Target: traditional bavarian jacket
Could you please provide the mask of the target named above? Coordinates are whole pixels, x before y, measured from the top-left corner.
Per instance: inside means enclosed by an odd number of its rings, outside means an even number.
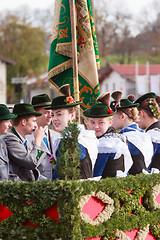
[[[79,124],[80,133],[78,137],[78,145],[80,149],[80,156],[81,154],[80,161],[80,171],[82,178],[83,179],[92,178],[93,176],[93,171],[96,159],[97,159],[98,151],[98,147],[97,149],[98,143],[98,141],[95,135],[95,132],[91,130],[86,130],[82,124]],[[61,137],[56,140],[54,145],[53,148],[53,155],[56,161],[58,161],[59,151],[61,144]],[[56,167],[52,177],[52,180],[55,180],[56,178],[60,178],[60,176],[58,176],[57,168],[57,164]]]
[[[152,160],[148,168],[149,170],[149,171],[153,168],[159,169],[160,171],[160,121],[158,121],[154,123],[146,129],[146,133],[149,135],[150,135],[153,145],[154,149],[154,151],[153,155]]]
[[[50,158],[53,151],[53,148],[54,142],[60,135],[61,134],[53,130],[49,129],[46,130],[47,134],[48,142],[48,148],[46,145],[44,141],[44,139],[41,143],[40,150],[45,153],[43,161],[41,162],[37,168],[40,172],[40,178],[39,180],[47,179],[51,179],[52,177],[52,171],[53,167],[51,163],[50,165],[49,158]],[[28,139],[32,146],[33,149],[35,140],[34,136],[34,132],[30,135],[26,135],[27,141]]]
[[[94,173],[93,177],[102,176],[102,178],[120,176],[127,176],[128,172],[131,167],[133,163],[130,153],[127,146],[126,141],[124,136],[116,133],[113,130],[113,128],[109,128],[109,129],[104,135],[99,138],[98,137],[99,142],[98,147],[98,156],[95,164]]]
[[[129,174],[133,174],[134,175],[142,172],[143,169],[147,170],[151,162],[151,161],[153,154],[153,147],[151,139],[152,138],[148,135],[141,129],[138,126],[135,122],[133,122],[122,129],[119,133],[123,134],[126,136],[128,144],[128,146],[131,156],[132,156],[133,164],[130,170],[129,169]]]
[[[41,150],[40,152],[39,146],[36,145],[32,148],[28,140],[27,143],[27,147],[25,148],[23,141],[20,136],[12,126],[12,128],[7,134],[3,135],[3,139],[7,147],[9,160],[14,174],[15,174],[23,181],[32,181],[39,180],[40,173],[37,169],[38,165],[40,164],[43,159],[44,154]]]

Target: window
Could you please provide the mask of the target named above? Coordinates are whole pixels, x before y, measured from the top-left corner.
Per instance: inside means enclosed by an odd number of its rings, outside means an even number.
[[[116,89],[116,84],[114,83],[113,82],[112,91],[115,91]]]

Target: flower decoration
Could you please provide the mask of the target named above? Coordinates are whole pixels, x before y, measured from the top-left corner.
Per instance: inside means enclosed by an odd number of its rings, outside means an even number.
[[[159,114],[153,104],[155,103],[151,100],[149,102],[149,107],[151,111],[154,116],[159,116]]]
[[[110,114],[114,113],[111,109],[110,107],[108,110],[109,115]]]
[[[119,107],[120,107],[120,102],[116,101],[112,101],[110,106],[112,110],[113,108],[114,112],[116,108]]]
[[[152,191],[152,193],[154,201],[154,208],[156,209],[160,209],[160,203],[157,202],[157,198],[159,197],[160,191],[160,184],[158,184],[156,185],[152,188],[153,193]]]
[[[65,103],[66,101],[67,105],[73,103],[74,101],[74,100],[72,96],[67,96],[69,97],[66,97]]]
[[[131,235],[136,233],[136,235],[134,239],[137,240],[144,240],[149,238],[146,238],[148,233],[149,233],[149,225],[147,225],[147,226],[141,229],[137,229],[137,232],[136,229],[135,229],[131,231],[129,231]],[[117,230],[116,237],[116,239],[123,240],[130,240],[134,238],[130,238],[128,235],[127,237],[127,231],[126,233],[120,230]]]
[[[120,102],[116,102],[115,104],[115,108],[120,107]]]
[[[112,214],[113,213],[115,208],[114,207],[114,200],[109,197],[108,195],[103,192],[99,191],[98,193],[94,192],[91,192],[91,194],[82,196],[79,203],[79,207],[81,211],[80,213],[81,217],[81,218],[83,222],[91,224],[93,226],[99,225],[99,224],[104,222],[110,219]],[[104,205],[105,203],[105,207],[103,211],[99,213],[99,215],[93,220],[86,214],[82,212],[83,207],[89,200],[92,196],[97,198],[97,199],[101,200]]]
[[[49,159],[49,163],[52,164],[53,164],[53,168],[55,168],[56,162],[55,157],[54,159],[53,153]]]

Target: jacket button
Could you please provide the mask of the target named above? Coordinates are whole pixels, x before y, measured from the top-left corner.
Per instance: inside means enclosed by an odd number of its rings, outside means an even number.
[[[45,169],[43,169],[42,172],[45,172]]]

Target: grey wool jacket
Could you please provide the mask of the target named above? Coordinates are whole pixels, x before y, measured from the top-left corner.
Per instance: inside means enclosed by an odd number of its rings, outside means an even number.
[[[48,129],[50,130],[47,130],[47,136],[49,140],[49,148],[48,148],[43,140],[41,143],[40,149],[45,153],[43,160],[40,164],[39,163],[38,170],[39,170],[41,175],[40,180],[47,179],[51,179],[52,177],[52,171],[53,167],[51,163],[50,165],[49,158],[50,158],[53,151],[53,146],[56,139],[60,137],[60,133],[57,132],[53,130]],[[32,135],[27,135],[27,141],[28,139],[31,144],[33,148],[34,145],[34,134],[30,134]]]
[[[3,136],[3,139],[6,144],[7,147],[9,160],[12,167],[13,173],[17,175],[23,181],[34,181],[38,180],[40,175],[38,170],[37,169],[38,166],[43,159],[44,158],[44,154],[43,152],[37,157],[40,151],[39,147],[36,145],[32,146],[27,140],[27,150],[25,147],[22,140],[15,133],[15,129],[13,132],[12,128],[7,134]]]

